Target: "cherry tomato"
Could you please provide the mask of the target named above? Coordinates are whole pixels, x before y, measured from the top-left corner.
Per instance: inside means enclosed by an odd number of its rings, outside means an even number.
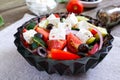
[[[44,42],[45,41],[47,41],[49,36],[49,34],[46,30],[42,28],[36,27],[35,31],[36,29],[36,33],[37,32],[43,35]]]
[[[82,3],[78,0],[70,0],[67,5],[66,8],[68,12],[79,13],[83,12],[83,7]]]

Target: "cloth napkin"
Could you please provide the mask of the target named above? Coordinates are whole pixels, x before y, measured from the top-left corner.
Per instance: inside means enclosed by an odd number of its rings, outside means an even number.
[[[102,62],[97,65],[94,69],[90,69],[88,72],[84,73],[74,76],[61,76],[57,74],[48,75],[45,71],[38,71],[35,67],[30,65],[17,51],[17,49],[15,45],[14,44],[14,36],[13,36],[16,32],[18,27],[19,27],[24,23],[34,17],[36,17],[28,14],[25,14],[23,18],[13,24],[9,26],[5,29],[1,31],[0,32],[0,80],[116,80],[120,79],[120,52],[120,38],[114,36],[113,47],[109,53],[103,60]]]

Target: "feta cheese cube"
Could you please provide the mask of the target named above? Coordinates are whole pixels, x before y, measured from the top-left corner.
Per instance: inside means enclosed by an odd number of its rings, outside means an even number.
[[[67,31],[63,28],[53,28],[50,32],[49,36],[49,40],[56,40],[60,39],[61,40],[65,40],[66,32]]]
[[[102,36],[106,36],[108,33],[106,29],[102,27],[95,27],[101,32]]]
[[[74,13],[73,13],[67,17],[65,21],[65,23],[71,24],[73,26],[78,23],[78,21]]]
[[[48,20],[45,20],[41,21],[38,25],[40,26],[38,27],[46,28],[48,23]]]
[[[49,23],[53,24],[56,28],[59,22],[60,22],[60,18],[56,18],[54,14],[51,14],[47,19]]]
[[[25,39],[30,45],[32,42],[32,37],[34,37],[34,36],[37,32],[34,30],[29,30],[23,33],[24,40]]]
[[[80,29],[80,31],[76,34],[75,35],[84,43],[86,43],[87,40],[93,36],[91,32],[89,30],[85,29]]]
[[[58,23],[58,28],[71,29],[71,24],[65,23],[60,23],[62,22]]]
[[[60,18],[56,18],[54,19],[50,19],[49,22],[50,23],[54,25],[56,28],[59,22],[60,22]]]
[[[56,18],[54,14],[52,14],[46,19],[48,20],[55,19]]]
[[[77,23],[76,26],[78,29],[88,29],[90,27],[87,21],[81,21]]]

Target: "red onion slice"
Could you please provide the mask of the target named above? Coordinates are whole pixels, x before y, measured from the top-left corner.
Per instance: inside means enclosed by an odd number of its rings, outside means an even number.
[[[41,47],[38,47],[37,52],[41,57],[46,57],[47,56],[47,52],[45,48]]]
[[[94,27],[92,28],[96,30],[98,34],[100,39],[99,50],[102,48],[103,42],[103,37],[101,33],[97,28]]]

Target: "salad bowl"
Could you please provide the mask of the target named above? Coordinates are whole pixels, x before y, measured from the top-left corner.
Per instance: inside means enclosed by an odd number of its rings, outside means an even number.
[[[35,67],[40,71],[45,71],[49,74],[57,73],[61,75],[75,75],[81,73],[87,72],[89,69],[94,68],[97,64],[101,62],[108,53],[112,47],[112,42],[114,38],[113,37],[107,29],[97,26],[103,26],[99,21],[88,16],[83,15],[79,14],[69,13],[54,13],[50,14],[42,15],[40,16],[32,19],[20,26],[14,36],[15,37],[15,41],[14,42],[16,46],[18,51],[31,65]],[[80,27],[75,27],[78,25]],[[97,36],[94,35],[97,34]]]

